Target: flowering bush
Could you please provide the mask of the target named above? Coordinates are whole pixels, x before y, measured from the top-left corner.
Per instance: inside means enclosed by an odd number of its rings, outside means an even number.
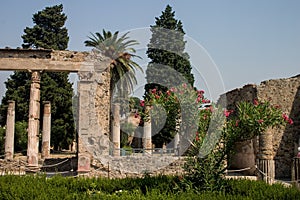
[[[193,143],[189,151],[189,156],[184,167],[187,173],[187,175],[184,180],[186,186],[199,189],[207,189],[211,190],[220,189],[224,186],[222,177],[226,167],[225,162],[229,155],[233,153],[234,146],[237,141],[252,139],[255,136],[264,132],[267,128],[289,124],[293,124],[293,121],[276,106],[272,106],[269,102],[259,102],[256,100],[252,103],[246,102],[241,102],[237,104],[236,110],[228,110],[216,107],[212,107],[209,109],[201,110],[198,130],[195,134]],[[201,152],[205,152],[206,154],[201,154]],[[221,123],[217,123],[218,120]]]
[[[177,133],[182,132],[193,132],[197,131],[198,119],[198,108],[200,108],[203,103],[207,103],[211,102],[204,97],[204,91],[202,90],[197,91],[189,85],[185,83],[181,85],[176,87],[171,88],[165,92],[159,91],[155,88],[150,91],[146,99],[140,101],[140,106],[144,107],[147,105],[151,106],[152,109],[150,110],[151,118],[153,141],[157,146],[162,146],[163,143],[166,144],[170,142]],[[144,108],[143,111],[139,113],[143,118],[143,120],[148,120],[149,114],[145,112]]]
[[[255,136],[260,134],[264,132],[267,128],[289,124],[293,124],[293,120],[289,118],[286,114],[281,111],[279,106],[273,106],[268,102],[259,102],[256,100],[254,100],[253,104],[246,102],[240,102],[237,107],[237,111],[232,111],[232,115],[228,116],[228,120],[227,124],[226,131],[237,136],[240,141],[244,140],[251,139]]]

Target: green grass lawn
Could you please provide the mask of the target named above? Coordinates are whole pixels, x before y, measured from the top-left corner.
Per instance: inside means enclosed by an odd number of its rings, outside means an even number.
[[[182,199],[186,200],[203,199],[258,199],[300,199],[300,191],[294,187],[287,188],[279,184],[269,185],[261,181],[239,180],[226,180],[226,187],[220,191],[208,191],[182,190],[181,183],[178,177],[165,176],[151,177],[118,179],[70,177],[66,178],[58,176],[50,178],[43,176],[18,176],[8,175],[6,176],[0,176],[0,199],[12,199],[16,200],[21,199],[52,199],[50,200],[59,199],[120,199],[158,199]]]

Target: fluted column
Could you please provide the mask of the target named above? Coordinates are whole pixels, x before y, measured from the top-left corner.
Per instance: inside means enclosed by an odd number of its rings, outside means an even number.
[[[9,100],[8,103],[7,116],[6,127],[5,146],[5,159],[10,160],[14,159],[13,158],[14,152],[14,142],[15,124],[15,102],[11,100]]]
[[[29,114],[28,129],[28,139],[27,158],[28,166],[31,167],[38,167],[38,155],[39,133],[39,128],[40,106],[40,72],[38,71],[33,71],[32,74],[31,82],[30,95]]]
[[[42,155],[41,153],[42,159],[47,158],[50,156],[50,146],[51,128],[51,104],[49,101],[45,101],[44,104],[43,121],[42,139]]]

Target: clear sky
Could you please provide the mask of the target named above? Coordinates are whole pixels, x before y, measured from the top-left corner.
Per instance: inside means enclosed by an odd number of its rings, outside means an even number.
[[[142,0],[116,1],[89,0],[83,1],[67,0],[63,1],[51,0],[36,1],[32,0],[2,0],[0,10],[0,49],[8,46],[13,48],[21,46],[22,42],[21,36],[25,27],[33,27],[32,15],[46,7],[62,3],[64,7],[64,12],[68,17],[66,25],[70,35],[69,50],[87,51],[91,49],[86,48],[83,43],[91,32],[99,32],[103,29],[114,31],[126,31],[150,27],[165,8],[167,4],[171,5],[175,13],[176,18],[181,20],[187,36],[202,46],[209,54],[216,66],[224,82],[225,90],[230,90],[251,83],[258,84],[262,81],[277,78],[286,78],[300,74],[300,0],[294,0],[196,0],[156,0],[146,1]],[[7,78],[8,72],[0,72],[0,95],[3,95],[4,87],[3,83]],[[200,81],[195,85],[199,88],[204,87]]]

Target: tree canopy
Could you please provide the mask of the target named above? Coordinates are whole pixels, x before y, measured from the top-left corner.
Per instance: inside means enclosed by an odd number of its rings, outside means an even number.
[[[75,139],[75,129],[72,111],[72,103],[73,89],[71,84],[68,79],[68,73],[62,72],[42,72],[41,77],[40,92],[41,117],[43,112],[43,101],[51,101],[51,143],[56,149],[63,148],[67,148],[70,143]],[[24,44],[23,43],[23,48],[44,48],[58,50],[63,50],[67,48],[69,38],[67,29],[64,26],[67,17],[63,12],[63,5],[56,5],[51,7],[47,7],[43,10],[38,12],[33,15],[33,21],[35,24],[32,28],[26,27],[24,30],[25,34],[22,36]],[[15,71],[8,79],[5,83],[7,90],[2,100],[2,103],[0,109],[2,117],[1,122],[0,120],[1,125],[5,125],[6,121],[7,100],[14,100],[16,103],[16,122],[28,122],[28,117],[30,93],[31,75],[29,72],[21,71]],[[42,118],[40,117],[41,121],[40,125],[42,125]]]
[[[189,55],[184,51],[186,42],[184,39],[184,33],[182,22],[179,20],[175,19],[175,12],[173,11],[171,6],[167,5],[161,16],[155,18],[155,25],[151,25],[152,36],[148,45],[147,55],[151,60],[148,64],[146,72],[146,77],[147,83],[145,86],[145,97],[147,100],[154,89],[157,94],[166,92],[171,87],[183,84],[182,79],[177,77],[179,76],[183,77],[186,84],[193,86],[194,82],[194,77],[191,72],[192,68],[189,59]],[[176,122],[178,119],[179,103],[175,103],[170,107],[173,110],[169,110],[165,106],[167,113],[167,117],[165,125],[158,134],[153,132],[152,133],[153,137],[152,138],[155,145],[159,147],[164,143],[169,143],[176,133]],[[174,73],[169,70],[176,70],[177,76],[170,75]]]
[[[25,34],[22,37],[23,41],[22,48],[42,48],[60,50],[64,50],[67,48],[69,39],[68,35],[68,31],[66,27],[64,27],[67,17],[63,12],[62,14],[63,9],[63,5],[61,4],[50,7],[46,7],[45,9],[34,14],[32,19],[35,24],[32,28],[27,27],[23,30]]]

